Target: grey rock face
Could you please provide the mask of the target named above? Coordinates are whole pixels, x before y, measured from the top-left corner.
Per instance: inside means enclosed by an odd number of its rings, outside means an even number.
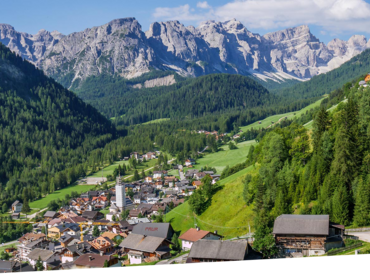
[[[128,78],[136,77],[149,71],[150,62],[153,61],[154,54],[148,43],[139,23],[133,18],[122,19],[114,20],[102,26],[96,27],[64,36],[52,49],[47,52],[43,58],[36,62],[48,75],[57,77],[70,75],[71,84],[77,79],[83,80],[90,76],[97,75],[104,73],[111,75],[119,75]]]
[[[356,35],[350,38],[348,42],[337,39],[332,40],[327,46],[312,35],[308,27],[304,25],[267,34],[263,36],[250,32],[242,23],[234,19],[226,22],[206,21],[196,28],[192,26],[187,27],[177,21],[154,22],[145,34],[136,19],[132,18],[114,20],[104,25],[91,28],[65,36],[56,31],[50,32],[41,29],[35,36],[15,31],[11,25],[0,24],[0,41],[11,49],[41,68],[49,75],[69,86],[90,76],[102,74],[119,75],[128,79],[139,76],[153,69],[171,69],[184,76],[197,76],[213,73],[237,73],[245,75],[253,74],[263,79],[280,80],[284,78],[307,79],[340,66],[341,64],[370,47],[365,37]]]
[[[151,88],[159,86],[168,86],[176,83],[175,76],[173,75],[170,75],[160,78],[153,79],[145,81],[143,85],[140,83],[141,84],[136,84],[132,87],[141,89],[144,85],[144,88]]]
[[[60,41],[59,40],[65,36],[56,31],[52,32],[51,33],[45,30],[40,30],[36,35],[32,35],[25,33],[18,32],[11,26],[7,24],[0,24],[0,42],[7,46],[13,51],[19,54],[23,57],[30,61],[35,63],[45,56],[45,53]]]

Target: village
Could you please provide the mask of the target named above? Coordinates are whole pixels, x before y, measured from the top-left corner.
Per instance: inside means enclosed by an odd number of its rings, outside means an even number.
[[[183,203],[198,188],[202,187],[202,181],[206,176],[215,185],[220,177],[212,171],[201,171],[189,169],[183,174],[183,165],[176,166],[182,180],[178,180],[175,176],[169,176],[166,171],[154,171],[152,175],[131,183],[122,182],[121,175],[117,177],[115,186],[105,190],[89,191],[71,199],[68,204],[55,211],[48,210],[36,221],[23,221],[32,225],[32,231],[24,234],[18,241],[19,245],[8,247],[4,253],[9,255],[7,260],[0,261],[0,272],[13,272],[51,270],[65,270],[77,268],[96,268],[154,264],[170,264],[251,260],[264,258],[262,254],[253,250],[253,235],[245,238],[227,240],[216,231],[211,232],[201,229],[197,225],[181,234],[172,228],[170,221],[166,221],[166,213]],[[344,243],[344,226],[329,222],[329,215],[282,215],[276,219],[273,232],[277,247],[280,249],[278,257],[297,257],[323,255],[333,248],[341,248]],[[16,219],[22,209],[22,203],[17,201],[12,204],[13,223],[22,222]],[[185,167],[192,167],[195,163],[195,159],[185,159]],[[132,153],[131,157],[139,157],[138,153]],[[145,155],[154,158],[155,154]]]
[[[166,220],[166,214],[183,203],[207,181],[216,186],[221,177],[213,168],[195,169],[196,159],[188,158],[181,164],[170,164],[171,171],[160,167],[135,181],[125,182],[118,171],[114,186],[107,185],[105,180],[98,181],[97,188],[70,198],[67,204],[53,211],[49,209],[27,220],[22,220],[20,215],[23,205],[18,199],[11,206],[11,220],[4,223],[22,223],[31,225],[32,229],[17,240],[17,245],[9,245],[0,256],[0,272],[16,272],[50,270],[66,270],[78,268],[93,268],[209,262],[252,260],[266,258],[264,254],[253,249],[254,237],[250,230],[242,237],[227,239],[217,231],[208,231],[199,227],[196,223],[184,232],[176,232],[171,225],[171,220]],[[336,251],[341,252],[349,239],[350,248],[356,248],[362,245],[356,236],[345,235],[345,226],[329,222],[329,215],[282,215],[276,218],[272,234],[278,252],[273,258],[285,258],[329,255]],[[155,151],[142,154],[133,152],[122,160],[128,161],[145,162],[157,159],[161,152]],[[196,132],[219,137],[216,131],[212,132],[201,130]]]

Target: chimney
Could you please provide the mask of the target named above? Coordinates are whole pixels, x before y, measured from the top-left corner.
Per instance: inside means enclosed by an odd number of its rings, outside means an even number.
[[[89,256],[89,260],[91,263],[92,259],[92,256]]]
[[[196,227],[196,230],[199,231],[199,227]]]
[[[215,229],[214,234],[217,235],[217,230],[216,231]]]
[[[105,252],[101,251],[100,252],[100,256],[103,256],[103,253]]]

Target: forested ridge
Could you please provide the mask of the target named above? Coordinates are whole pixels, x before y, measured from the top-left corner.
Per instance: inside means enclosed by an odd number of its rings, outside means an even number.
[[[83,169],[74,169],[86,159],[88,152],[103,146],[119,135],[114,126],[92,106],[85,103],[73,93],[67,90],[46,76],[31,64],[13,53],[4,45],[0,44],[0,151],[0,203],[8,205],[18,198],[30,200],[63,187],[83,173]]]
[[[309,131],[298,122],[294,122],[290,125],[283,128],[279,127],[267,133],[248,156],[249,164],[254,164],[257,168],[255,172],[246,176],[244,180],[244,187],[243,198],[246,204],[252,206],[255,212],[255,219],[257,242],[258,246],[263,246],[269,237],[267,233],[271,232],[274,219],[282,214],[330,214],[330,221],[344,225],[365,226],[370,225],[370,108],[370,88],[358,87],[358,81],[353,83],[347,83],[342,88],[331,93],[329,97],[314,114],[313,130]],[[328,111],[334,100],[342,101],[335,109]]]
[[[205,116],[214,115],[220,115],[251,114],[263,117],[267,114],[281,113],[301,109],[315,99],[302,101],[298,99],[283,98],[270,93],[253,79],[240,75],[214,74],[196,78],[185,79],[175,75],[177,83],[170,86],[136,89],[132,88],[131,84],[137,82],[117,77],[113,78],[104,75],[88,78],[76,92],[84,100],[95,107],[109,118],[115,118],[115,123],[119,125],[130,125],[142,123],[161,118],[170,118],[174,120],[194,119]]]

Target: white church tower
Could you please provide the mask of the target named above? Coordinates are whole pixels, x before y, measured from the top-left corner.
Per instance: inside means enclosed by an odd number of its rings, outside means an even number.
[[[121,177],[120,175],[117,180],[116,187],[115,185],[116,195],[116,205],[119,209],[120,211],[124,210],[124,209],[126,205],[126,201],[125,186],[122,184]]]

